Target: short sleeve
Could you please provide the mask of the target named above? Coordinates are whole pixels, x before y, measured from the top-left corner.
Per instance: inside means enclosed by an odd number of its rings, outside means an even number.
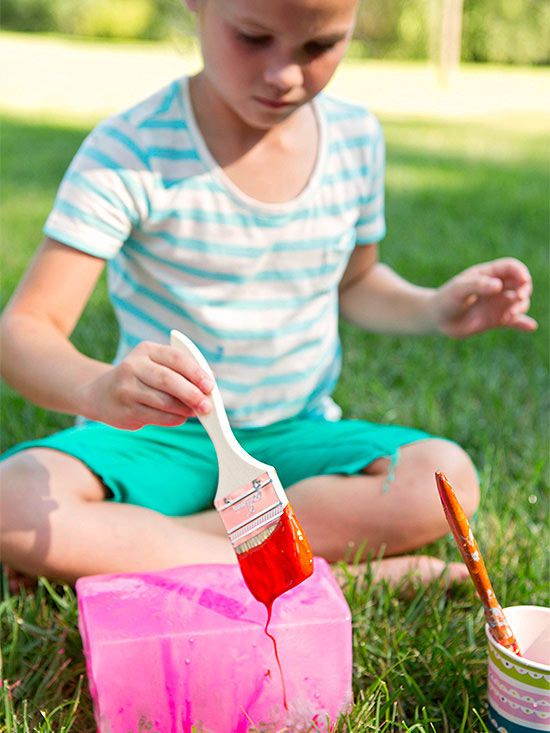
[[[62,243],[98,257],[108,259],[115,256],[134,228],[146,217],[149,208],[147,190],[151,174],[147,156],[140,147],[131,125],[121,117],[109,119],[100,125],[86,138],[69,167],[60,185],[53,208],[45,224],[44,233]]]
[[[361,206],[360,215],[356,225],[356,243],[360,245],[376,243],[386,235],[386,228],[384,207],[385,201],[385,146],[383,133],[380,123],[372,114],[369,118],[369,144],[366,152],[367,156],[365,181],[366,187]]]

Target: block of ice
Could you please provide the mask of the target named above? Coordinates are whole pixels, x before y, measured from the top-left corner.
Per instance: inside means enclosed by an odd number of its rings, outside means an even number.
[[[278,731],[285,725],[294,732],[326,730],[351,703],[352,647],[350,610],[326,562],[316,557],[313,576],[275,601],[269,630],[277,641],[284,680],[288,710],[284,705],[283,686],[271,639],[265,635],[266,609],[251,596],[236,565],[207,565],[185,566],[160,572],[91,576],[77,581],[80,628],[99,733],[237,733]]]

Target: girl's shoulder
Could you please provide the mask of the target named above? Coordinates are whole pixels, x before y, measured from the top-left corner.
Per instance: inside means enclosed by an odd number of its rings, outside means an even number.
[[[96,135],[103,133],[107,130],[117,129],[130,138],[138,145],[140,141],[152,137],[158,140],[165,136],[172,136],[182,129],[186,129],[187,125],[185,107],[183,100],[186,76],[173,81],[126,110],[116,113],[105,119],[97,125],[94,131]]]
[[[348,156],[352,161],[357,155],[369,158],[373,155],[375,150],[384,149],[384,140],[382,128],[376,115],[363,104],[356,101],[323,93],[317,97],[318,110],[323,119],[330,150],[344,156]]]
[[[328,123],[333,126],[365,128],[374,130],[380,128],[380,124],[375,114],[364,104],[355,100],[348,99],[344,97],[336,96],[326,93],[322,93],[317,98],[317,103],[325,118]]]
[[[116,115],[137,129],[173,129],[175,122],[182,122],[186,114],[186,106],[183,100],[188,77],[182,77],[174,80],[128,109]]]
[[[194,164],[198,158],[185,97],[187,78],[183,77],[173,81],[125,111],[112,115],[98,124],[87,139],[86,146],[98,149],[114,160],[115,166],[135,168],[141,164],[144,169],[158,173],[162,176],[170,174],[164,170],[176,161]]]

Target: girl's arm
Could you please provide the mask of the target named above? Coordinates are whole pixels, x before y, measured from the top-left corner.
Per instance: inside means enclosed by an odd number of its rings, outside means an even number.
[[[504,258],[470,267],[438,288],[427,288],[416,286],[400,277],[389,267],[378,262],[377,245],[356,246],[340,284],[340,309],[343,317],[365,329],[377,332],[411,334],[442,333],[455,338],[461,338],[493,328],[505,326],[525,331],[534,331],[538,324],[527,315],[532,287],[530,274],[526,266],[515,258]]]
[[[210,377],[178,351],[168,346],[143,341],[119,364],[115,366],[98,361],[79,352],[69,339],[105,265],[103,260],[46,238],[4,312],[0,324],[2,351],[0,370],[2,377],[25,397],[48,409],[71,414],[78,414],[122,428],[136,429],[147,423],[170,425],[180,424],[196,410],[208,411],[210,405],[207,396],[213,386]]]

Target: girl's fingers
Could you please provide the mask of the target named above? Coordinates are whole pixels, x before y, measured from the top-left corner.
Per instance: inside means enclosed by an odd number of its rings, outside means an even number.
[[[209,394],[214,386],[214,381],[212,375],[203,370],[193,358],[179,350],[169,346],[158,344],[154,344],[154,348],[151,350],[150,357],[153,361],[162,366],[166,367],[184,377],[198,388],[205,394]]]
[[[517,330],[529,332],[535,331],[538,327],[538,324],[536,320],[524,314],[519,314],[511,317],[509,321],[505,325],[508,327],[513,328]]]
[[[138,429],[146,425],[151,424],[169,427],[180,425],[186,422],[188,416],[175,414],[155,409],[146,405],[137,405],[132,415],[132,425],[127,429]]]
[[[193,417],[196,411],[188,404],[183,402],[164,391],[155,388],[137,379],[137,387],[136,402],[140,405],[153,409],[157,411],[167,413],[184,418]]]
[[[502,281],[496,278],[476,273],[470,273],[458,276],[453,283],[454,296],[460,299],[470,298],[473,296],[484,296],[493,295],[501,293],[503,286]]]
[[[531,277],[527,267],[522,261],[509,257],[507,258],[501,258],[485,263],[473,266],[470,271],[477,271],[482,274],[498,278],[503,282],[505,287],[510,287],[514,289],[526,285],[530,287],[531,281]]]
[[[166,403],[176,407],[178,403],[188,407],[194,412],[205,414],[210,411],[211,405],[210,399],[206,396],[204,392],[179,373],[172,369],[149,360],[137,375],[139,380],[145,385],[158,393],[162,393],[173,400]]]

